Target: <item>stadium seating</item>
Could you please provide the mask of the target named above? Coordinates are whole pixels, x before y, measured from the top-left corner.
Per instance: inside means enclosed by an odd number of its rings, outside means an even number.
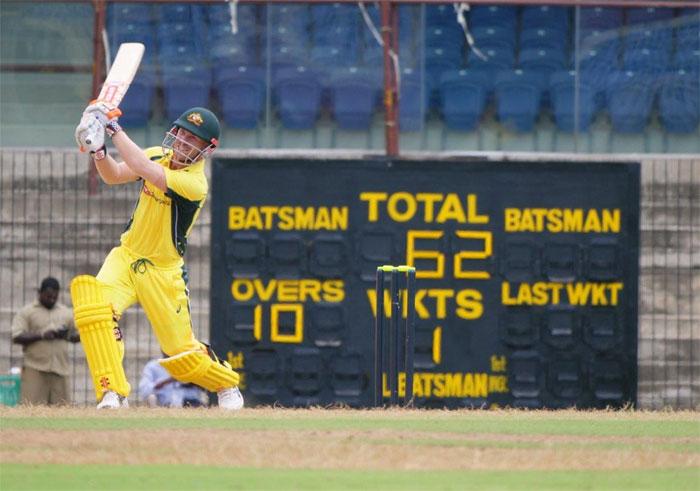
[[[521,51],[519,61],[520,68],[536,72],[540,72],[548,75],[552,72],[566,68],[566,55],[564,51],[560,49],[552,49],[539,48],[535,49],[529,49]]]
[[[671,51],[673,46],[673,31],[670,29],[645,29],[638,31],[630,31],[624,38],[625,48],[630,49],[652,49],[664,51],[663,56],[667,57]]]
[[[557,28],[528,28],[523,30],[520,36],[520,50],[535,49],[542,49],[562,51],[567,49],[568,43],[568,38],[567,31]]]
[[[582,7],[580,17],[580,26],[584,29],[595,29],[602,30],[615,29],[623,25],[624,21],[624,9],[617,7]]]
[[[192,10],[198,8],[195,6],[191,6],[186,3],[174,3],[170,4],[156,5],[157,14],[159,22],[172,23],[187,23],[191,22],[193,17]]]
[[[351,68],[330,76],[329,88],[334,118],[339,128],[349,130],[368,130],[376,105],[377,95],[380,88],[380,81],[374,73],[355,68]]]
[[[476,5],[471,8],[469,16],[470,25],[473,27],[486,26],[491,26],[495,25],[510,29],[515,29],[517,22],[517,8],[512,6],[494,5]],[[452,14],[454,19],[454,11]]]
[[[596,90],[594,86],[588,84],[585,79],[576,81],[576,71],[562,71],[553,74],[550,80],[549,92],[556,125],[559,130],[567,132],[577,131],[587,131],[591,123],[596,110]],[[576,117],[578,112],[578,126]]]
[[[155,75],[152,71],[144,70],[140,70],[132,82],[126,95],[120,105],[123,114],[120,118],[121,122],[129,127],[142,127],[147,125],[151,116],[156,93],[157,79]]]
[[[668,21],[674,17],[674,12],[672,8],[661,8],[645,7],[643,8],[630,8],[626,9],[626,20],[628,25],[654,23]]]
[[[655,96],[654,83],[644,74],[630,71],[613,73],[609,76],[606,94],[607,106],[614,131],[622,133],[640,133],[645,129],[649,120]]]
[[[229,127],[243,129],[255,129],[259,123],[265,104],[265,72],[261,67],[240,65],[235,67],[228,67],[216,73],[214,81],[218,98],[222,111],[224,121]]]
[[[313,128],[319,116],[321,101],[321,87],[317,75],[304,66],[282,69],[275,75],[274,88],[280,121],[285,128],[299,130]]]
[[[455,46],[462,47],[464,40],[464,35],[462,29],[458,24],[454,23],[443,26],[426,28],[425,37],[425,45],[429,48],[439,48],[448,49]]]
[[[140,3],[118,3],[109,2],[107,5],[107,23],[109,28],[114,29],[127,24],[149,24],[155,20],[152,4]]]
[[[505,126],[516,131],[523,132],[531,131],[539,113],[542,96],[541,88],[542,84],[542,74],[518,69],[501,72],[496,77],[495,86],[496,110],[499,121]]]
[[[485,109],[488,92],[490,72],[463,69],[450,71],[443,74],[439,83],[441,110],[446,127],[453,130],[468,131],[474,130]]]
[[[447,24],[451,22],[455,22],[456,16],[453,6],[450,4],[430,4],[425,6],[426,26],[438,26]]]
[[[673,68],[676,70],[684,70],[691,73],[700,74],[700,47],[695,49],[690,49],[678,50],[673,61]]]
[[[700,119],[700,78],[691,74],[682,71],[667,78],[659,90],[659,107],[660,119],[666,131],[673,133],[690,133],[697,130]]]
[[[569,29],[569,22],[570,10],[563,7],[559,7],[543,5],[544,6],[527,6],[522,9],[522,24],[528,28],[559,29]]]
[[[484,45],[478,47],[484,59],[471,49],[469,52],[467,66],[477,70],[488,70],[493,71],[511,68],[515,65],[515,52],[511,47],[504,43],[492,43],[494,44]]]
[[[508,29],[504,27],[496,26],[483,26],[479,27],[474,27],[471,32],[477,47],[484,45],[506,45],[515,50],[516,42],[516,31],[512,29]]]
[[[401,84],[399,94],[399,126],[401,131],[418,131],[422,130],[429,105],[429,94],[426,88],[423,86],[420,74],[415,72],[411,69],[407,69],[402,72],[401,79]]]
[[[626,70],[650,73],[656,73],[665,72],[668,66],[670,60],[668,54],[664,49],[646,48],[634,48],[632,49],[626,49],[623,54],[623,69]]]
[[[211,72],[207,66],[202,64],[188,64],[180,62],[161,66],[162,73],[163,91],[166,119],[171,121],[176,119],[180,114],[188,108],[196,106],[208,107],[212,82]]]

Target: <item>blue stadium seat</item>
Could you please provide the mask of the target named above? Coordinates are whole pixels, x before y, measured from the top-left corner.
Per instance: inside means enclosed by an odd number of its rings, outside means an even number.
[[[153,72],[145,70],[140,70],[132,82],[125,97],[119,106],[123,113],[119,120],[127,127],[142,127],[146,125],[150,118],[156,91],[157,80]]]
[[[113,3],[111,2],[107,4],[107,25],[111,28],[117,28],[122,25],[127,24],[150,24],[154,19],[154,12],[151,4],[133,3]]]
[[[622,133],[639,133],[644,131],[649,120],[655,95],[654,85],[655,81],[649,79],[648,75],[627,71],[610,74],[606,95],[607,106],[614,131]]]
[[[597,29],[601,30],[616,29],[622,26],[624,22],[624,9],[617,7],[582,7],[580,15],[580,27],[584,29]]]
[[[666,71],[670,61],[668,52],[663,49],[645,48],[637,48],[635,49],[626,49],[623,53],[623,70],[630,71],[635,71],[649,73],[661,73]]]
[[[501,72],[496,77],[495,86],[496,110],[500,123],[513,130],[520,132],[527,132],[532,131],[536,119],[539,114],[542,96],[541,91],[541,74],[533,73],[518,69]]]
[[[329,46],[314,46],[311,51],[311,63],[315,70],[320,71],[332,71],[339,67],[358,66],[359,60],[357,56],[335,47]]]
[[[446,72],[442,76],[439,83],[441,110],[446,127],[452,130],[471,131],[475,129],[485,110],[491,75],[487,72],[463,69]]]
[[[165,44],[161,45],[158,54],[160,64],[167,64],[187,62],[199,59],[199,54],[195,45],[191,43],[185,44]]]
[[[556,28],[529,28],[522,31],[520,37],[520,50],[536,49],[565,50],[568,48],[568,35],[566,31]]]
[[[429,100],[430,96],[428,88],[422,83],[420,74],[411,69],[406,69],[402,71],[401,80],[401,85],[399,93],[399,127],[401,131],[422,131],[430,101]]]
[[[151,56],[155,53],[156,47],[156,39],[151,26],[146,24],[136,23],[129,23],[118,26],[119,28],[110,32],[110,44],[112,51],[117,52],[114,48],[125,42],[140,42],[144,44],[146,48],[145,56]]]
[[[487,59],[482,59],[473,50],[469,50],[467,67],[478,70],[496,70],[512,68],[515,64],[515,52],[511,47],[504,43],[494,43],[492,44],[479,46],[479,50]]]
[[[563,7],[559,7],[544,5],[539,6],[528,6],[523,8],[522,15],[522,23],[523,29],[538,28],[547,28],[569,30],[570,9]]]
[[[672,8],[662,8],[644,7],[642,8],[630,8],[626,9],[627,24],[629,25],[668,21],[672,19],[674,15],[674,12]]]
[[[294,32],[308,31],[311,21],[311,14],[307,6],[302,4],[267,4],[266,9],[270,25],[277,27],[284,27]]]
[[[288,129],[304,130],[314,128],[320,112],[322,88],[318,79],[318,75],[303,66],[281,70],[275,75],[274,88],[278,112],[282,125]]]
[[[158,17],[160,22],[171,23],[190,23],[192,20],[192,7],[186,3],[174,3],[170,4],[163,4],[156,6]]]
[[[596,72],[605,74],[616,71],[620,68],[619,54],[617,48],[607,49],[593,49],[583,50],[578,53],[574,53],[573,68],[578,64],[579,69],[591,72]]]
[[[425,67],[426,71],[438,77],[446,70],[457,69],[463,67],[463,59],[461,50],[457,47],[453,47],[449,48],[425,48]]]
[[[667,55],[671,52],[673,44],[673,31],[670,29],[643,29],[645,30],[634,31],[627,34],[624,38],[624,43],[626,48],[640,49],[645,48],[665,51]]]
[[[576,130],[576,112],[578,109],[578,131],[587,131],[597,110],[596,103],[596,89],[591,85],[587,84],[584,77],[577,82],[575,71],[560,71],[551,75],[549,91],[554,115],[555,124],[560,131],[571,132]]]
[[[448,48],[456,46],[461,48],[463,46],[465,38],[462,28],[456,23],[454,25],[450,25],[426,28],[425,35],[425,46],[429,48]]]
[[[204,57],[205,53],[202,37],[193,32],[193,27],[191,23],[163,23],[158,25],[157,29],[159,50],[162,51],[169,46],[189,46],[193,48],[197,57]]]
[[[359,44],[358,27],[356,23],[352,22],[345,22],[332,25],[319,26],[312,32],[312,46],[328,46],[335,47],[339,49],[353,54],[353,56],[358,56],[359,50]]]
[[[210,26],[229,24],[230,27],[231,18],[230,11],[230,4],[226,3],[220,4],[209,4],[204,6],[204,15]],[[236,19],[238,27],[255,25],[257,22],[257,5],[253,4],[246,4],[238,3],[236,6]]]
[[[541,49],[528,49],[520,52],[519,63],[519,68],[533,72],[538,72],[548,74],[555,71],[566,69],[566,55],[563,49]]]
[[[215,85],[224,121],[229,127],[243,129],[253,129],[257,127],[261,119],[265,103],[265,72],[262,68],[253,66],[240,66],[236,67],[229,67],[216,74]]]
[[[620,50],[622,38],[617,30],[602,30],[594,29],[592,30],[581,30],[579,35],[580,37],[580,42],[579,51],[585,51],[594,50],[598,52],[611,51],[617,56]]]
[[[425,7],[426,26],[431,26],[429,27],[447,25],[451,23],[456,23],[456,15],[452,4],[447,3],[445,4],[427,4]]]
[[[216,43],[222,43],[226,42],[238,45],[255,45],[257,41],[257,33],[255,25],[239,25],[238,30],[234,35],[230,23],[222,23],[220,24],[210,25],[207,30],[207,40],[210,46]]]
[[[687,134],[697,131],[700,120],[700,78],[682,71],[666,78],[659,92],[659,108],[660,120],[666,131],[673,133]]]
[[[256,52],[252,47],[244,45],[232,44],[225,41],[223,42],[218,42],[210,46],[209,52],[210,60],[214,66],[221,65],[252,65],[257,64]]]
[[[690,73],[700,74],[700,48],[694,48],[696,49],[679,50],[676,54],[673,63],[673,70],[683,70]]]
[[[678,28],[676,32],[677,51],[693,49],[700,49],[700,17],[697,24],[683,26]]]
[[[473,28],[481,26],[487,26],[497,25],[506,28],[515,29],[517,22],[517,7],[500,5],[476,5],[471,8],[469,15],[470,26]]]
[[[161,65],[162,74],[164,102],[166,119],[173,120],[188,108],[196,106],[208,107],[212,82],[211,70],[204,64],[190,64],[180,63]]]
[[[376,105],[377,97],[379,90],[379,81],[376,74],[362,70],[352,69],[343,70],[335,76],[331,76],[329,86],[333,115],[338,127],[347,130],[365,130],[369,128]]]
[[[307,47],[309,42],[308,31],[292,26],[274,25],[271,31],[268,31],[267,41],[271,43],[274,47],[284,45],[295,48],[298,47]]]
[[[480,27],[474,27],[471,32],[477,47],[484,45],[491,45],[495,44],[502,45],[504,44],[509,46],[514,50],[516,43],[516,30],[506,28],[499,26],[482,26]]]
[[[274,75],[281,70],[291,69],[299,66],[304,67],[308,64],[309,57],[306,48],[283,45],[278,46],[274,46],[270,48],[272,57],[271,62],[271,68]],[[263,62],[267,61],[265,55],[263,57]]]
[[[333,3],[329,4],[313,4],[311,7],[311,29],[323,28],[325,26],[334,25],[343,22],[343,19],[351,19],[356,22],[357,10],[357,6],[350,4]],[[370,15],[373,15],[369,8]]]

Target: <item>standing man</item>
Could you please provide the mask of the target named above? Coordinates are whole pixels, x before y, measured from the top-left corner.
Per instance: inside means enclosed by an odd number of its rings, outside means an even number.
[[[12,341],[23,346],[23,364],[21,378],[21,400],[23,404],[44,405],[69,404],[71,399],[69,377],[70,371],[68,349],[69,343],[79,342],[80,338],[73,326],[73,317],[70,309],[57,301],[60,288],[59,282],[55,278],[47,277],[41,283],[36,301],[23,307],[14,317],[12,325]]]
[[[118,124],[119,109],[98,101],[86,108],[75,134],[79,145],[89,151],[104,182],[111,185],[142,181],[140,196],[119,245],[111,250],[96,277],[85,275],[76,277],[70,284],[75,318],[92,376],[99,408],[116,408],[128,406],[127,400],[130,390],[122,364],[124,350],[121,332],[117,323],[123,312],[137,301],[142,306],[166,357],[159,361],[175,380],[186,383],[193,383],[218,394],[219,407],[235,411],[243,407],[243,398],[238,388],[239,376],[226,361],[218,358],[211,348],[194,337],[191,321],[187,273],[183,259],[187,245],[187,238],[207,197],[208,183],[204,172],[205,158],[217,148],[220,129],[218,118],[208,109],[197,107],[185,111],[173,124],[160,146],[141,150]],[[106,132],[124,161],[117,161],[107,154],[104,142]]]

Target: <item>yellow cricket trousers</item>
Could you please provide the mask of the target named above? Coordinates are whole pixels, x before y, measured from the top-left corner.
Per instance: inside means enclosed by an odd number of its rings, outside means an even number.
[[[195,339],[192,329],[189,299],[189,293],[186,283],[186,271],[184,266],[169,267],[165,268],[157,266],[147,259],[135,255],[121,245],[111,250],[97,276],[98,280],[102,283],[105,299],[111,303],[116,315],[120,317],[127,308],[137,302],[141,305],[154,331],[163,352],[170,356],[186,351],[202,349],[203,345]]]

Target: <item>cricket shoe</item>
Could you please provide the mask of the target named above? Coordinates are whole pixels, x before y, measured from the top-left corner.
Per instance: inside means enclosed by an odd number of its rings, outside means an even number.
[[[100,402],[97,406],[97,409],[113,409],[128,408],[129,406],[128,401],[126,397],[120,395],[113,391],[106,391],[103,396],[102,400]]]
[[[218,398],[218,404],[220,408],[228,410],[239,410],[244,407],[244,402],[243,397],[237,386],[232,388],[224,389],[217,392]]]

